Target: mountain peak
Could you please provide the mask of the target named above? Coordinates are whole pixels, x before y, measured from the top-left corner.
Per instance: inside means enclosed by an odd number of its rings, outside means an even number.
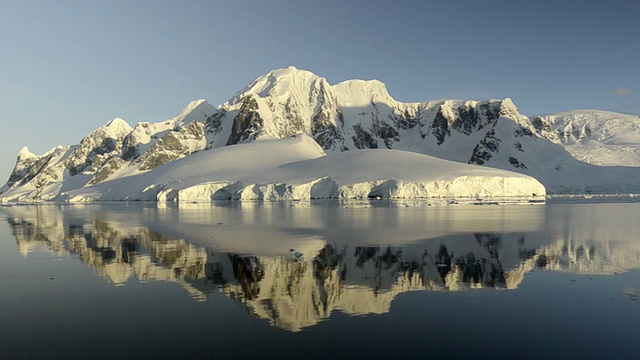
[[[182,126],[189,123],[194,120],[205,120],[209,116],[213,114],[217,111],[214,106],[210,105],[207,101],[203,99],[199,99],[191,102],[175,117],[169,121],[174,124],[178,126]]]
[[[292,75],[296,76],[301,75],[311,75],[315,77],[316,75],[311,72],[307,70],[299,69],[297,67],[293,66],[288,66],[284,68],[275,69],[269,72],[268,74],[272,74],[278,76]]]
[[[376,79],[370,80],[364,80],[356,79],[343,81],[335,85],[330,85],[326,79],[306,70],[302,70],[292,66],[273,70],[259,77],[237,93],[227,102],[222,106],[232,106],[241,102],[243,98],[249,95],[254,95],[261,98],[271,98],[285,102],[291,95],[308,96],[311,91],[315,91],[323,85],[331,88],[340,101],[349,106],[360,106],[368,104],[372,101],[389,103],[395,101],[388,92],[386,85],[381,81]]]
[[[507,106],[515,109],[518,110],[517,107],[511,98],[507,97],[501,100],[503,105],[503,106]]]
[[[106,125],[96,131],[96,132],[101,131],[106,131],[106,136],[113,138],[120,138],[131,132],[133,129],[124,119],[120,118],[115,118],[110,120]]]
[[[259,77],[253,81],[247,86],[235,94],[233,98],[226,103],[232,105],[241,101],[241,99],[248,95],[256,95],[263,98],[271,97],[280,98],[285,98],[293,93],[307,93],[309,89],[315,81],[320,79],[325,80],[312,72],[305,70],[300,70],[293,66],[290,66],[285,68],[275,69]]]
[[[130,126],[124,119],[117,117],[108,122],[108,123],[104,126],[108,128],[117,127],[130,127]]]
[[[564,111],[561,112],[542,115],[537,116],[557,116],[555,117],[564,116],[598,116],[602,117],[625,118],[640,118],[637,115],[617,112],[607,110],[593,109],[576,109],[572,110]]]
[[[26,146],[24,146],[20,151],[18,154],[17,159],[19,161],[27,160],[28,159],[37,157],[38,156],[29,151],[28,147]]]
[[[388,92],[385,84],[379,80],[375,79],[371,80],[366,80],[354,79],[341,82],[332,87],[333,88],[340,102],[348,106],[359,106],[368,104],[372,101],[379,101],[389,103],[395,101]]]

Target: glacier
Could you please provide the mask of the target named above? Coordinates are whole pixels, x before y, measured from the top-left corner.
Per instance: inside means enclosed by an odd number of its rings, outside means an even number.
[[[313,139],[306,135],[299,135],[284,139],[263,139],[251,143],[231,146],[201,152],[143,173],[127,175],[117,179],[58,193],[51,200],[75,202],[102,201],[160,201],[209,202],[213,200],[303,200],[336,198],[343,199],[383,198],[388,199],[457,197],[467,198],[512,197],[527,199],[544,198],[546,193],[543,185],[531,177],[513,172],[453,162],[415,153],[396,150],[360,150],[327,155]],[[31,192],[10,191],[2,199],[26,201],[34,197]]]

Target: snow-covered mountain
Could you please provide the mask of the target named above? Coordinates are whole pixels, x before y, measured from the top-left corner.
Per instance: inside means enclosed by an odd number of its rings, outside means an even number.
[[[596,165],[607,166],[619,165],[640,167],[640,117],[631,115],[598,110],[576,110],[567,112],[531,117],[531,121],[538,133],[553,142],[564,146],[576,159]]]
[[[26,147],[20,152],[16,166],[2,192],[0,199],[26,201],[42,199],[88,200],[145,199],[178,199],[175,194],[187,186],[169,186],[170,181],[176,183],[193,177],[184,167],[204,175],[201,168],[209,168],[208,179],[200,176],[201,185],[196,191],[204,191],[213,199],[220,189],[235,184],[230,190],[232,198],[243,198],[249,185],[251,189],[288,184],[284,179],[267,175],[265,179],[248,176],[252,164],[265,163],[279,166],[255,150],[238,161],[241,147],[233,147],[220,153],[217,149],[261,140],[290,138],[295,135],[307,135],[318,145],[318,156],[328,154],[323,166],[330,169],[335,158],[342,166],[358,160],[365,170],[368,182],[391,180],[390,185],[406,182],[406,172],[396,173],[392,179],[376,173],[383,168],[374,155],[335,156],[339,153],[361,149],[394,149],[418,153],[456,162],[487,166],[522,173],[536,178],[551,192],[640,192],[640,169],[628,167],[603,167],[578,161],[546,127],[547,119],[523,117],[510,99],[481,101],[446,100],[417,103],[405,103],[394,100],[380,81],[349,80],[335,85],[310,72],[289,67],[272,71],[258,78],[216,109],[204,100],[193,101],[177,118],[158,123],[141,123],[132,128],[121,119],[115,119],[89,135],[76,146],[55,148],[41,156],[32,155]],[[222,156],[214,154],[223,154],[235,167],[235,174],[225,173],[225,178],[220,178],[210,158]],[[394,162],[405,162],[403,172],[425,164],[394,153]],[[296,175],[295,184],[310,183],[331,176],[316,173],[313,179]],[[174,167],[184,169],[177,178],[169,179],[164,175],[175,172],[162,166],[175,162]],[[431,174],[430,180],[414,179],[411,183],[424,184],[446,174]],[[143,188],[142,192],[123,194],[123,188]],[[430,191],[430,196],[453,195]],[[303,153],[314,147],[305,142]],[[263,192],[255,198],[266,198]],[[397,197],[403,191],[394,190]],[[504,173],[498,176],[513,177]],[[203,192],[198,198],[207,197]]]

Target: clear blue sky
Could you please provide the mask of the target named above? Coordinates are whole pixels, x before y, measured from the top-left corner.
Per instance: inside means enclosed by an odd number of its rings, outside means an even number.
[[[332,83],[354,78],[383,80],[394,97],[401,101],[421,101],[445,98],[485,99],[511,97],[524,115],[534,115],[581,108],[594,108],[640,114],[640,1],[568,0],[397,1],[331,0],[247,1],[55,0],[0,0],[0,118],[2,137],[0,144],[0,182],[4,183],[14,165],[16,153],[25,145],[38,155],[56,145],[78,144],[82,137],[117,116],[133,124],[142,121],[156,122],[174,117],[189,101],[204,98],[214,105],[222,103],[255,78],[275,68],[291,65],[317,73]]]

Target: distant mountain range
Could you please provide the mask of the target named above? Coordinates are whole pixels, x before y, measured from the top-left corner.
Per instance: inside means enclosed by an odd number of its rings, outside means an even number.
[[[85,137],[78,145],[54,148],[42,155],[36,155],[23,148],[7,183],[0,191],[2,201],[64,200],[69,201],[113,200],[187,200],[200,201],[217,198],[258,199],[296,198],[295,191],[305,193],[297,198],[334,197],[524,196],[544,194],[535,177],[550,193],[640,193],[640,117],[593,110],[529,117],[522,115],[510,99],[480,101],[442,100],[417,103],[404,103],[394,100],[380,81],[349,80],[332,86],[325,79],[310,72],[289,67],[272,71],[258,78],[217,108],[202,100],[191,102],[176,118],[158,123],[139,123],[134,128],[121,119],[115,119]],[[326,173],[310,177],[303,174],[320,162],[311,163],[283,178],[282,168],[299,161],[310,161],[322,157]],[[429,166],[441,158],[463,164],[442,166],[428,176],[412,176],[414,168]],[[256,148],[242,148],[244,153],[221,149],[233,145],[257,142],[264,144]],[[493,178],[503,182],[484,192],[473,188]],[[349,165],[359,161],[360,177],[346,179]],[[371,155],[338,155],[360,149],[379,149]],[[464,164],[481,165],[508,171],[487,173]],[[378,172],[390,163],[400,164],[392,175]],[[281,153],[302,152],[300,156],[293,154],[283,159]],[[375,163],[378,156],[386,159],[387,163]],[[417,159],[406,152],[426,155]],[[298,137],[294,147],[287,138]],[[265,145],[263,140],[283,139]],[[354,190],[357,184],[366,184],[362,190]],[[217,167],[225,168],[224,179]],[[258,170],[253,169],[259,164],[268,164]],[[309,190],[295,190],[304,184]],[[200,193],[194,198],[187,190]]]
[[[531,121],[541,135],[553,142],[562,145],[578,160],[600,166],[627,166],[640,167],[640,120],[637,116],[598,110],[577,110],[548,115],[531,117]]]

